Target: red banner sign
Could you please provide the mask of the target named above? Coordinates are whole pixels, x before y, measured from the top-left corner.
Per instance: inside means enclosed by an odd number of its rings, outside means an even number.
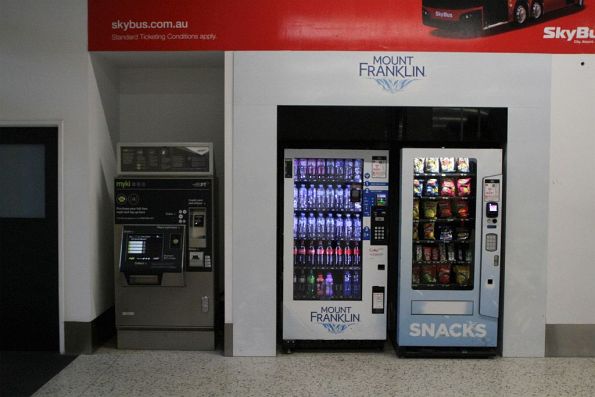
[[[477,52],[555,53],[595,53],[595,0],[547,0],[292,0],[250,0],[88,0],[89,51],[242,50],[315,50]]]

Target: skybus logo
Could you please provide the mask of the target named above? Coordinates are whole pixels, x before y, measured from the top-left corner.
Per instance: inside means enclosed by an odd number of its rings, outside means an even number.
[[[572,29],[564,29],[560,27],[545,27],[543,33],[543,39],[556,39],[565,40],[569,42],[575,40],[595,40],[595,29],[588,27],[583,26]]]

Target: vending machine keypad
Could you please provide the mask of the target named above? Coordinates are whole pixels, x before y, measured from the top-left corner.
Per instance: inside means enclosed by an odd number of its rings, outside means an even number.
[[[383,208],[374,207],[372,210],[371,223],[371,227],[372,231],[371,236],[371,245],[387,245],[388,241],[388,217],[387,210]]]

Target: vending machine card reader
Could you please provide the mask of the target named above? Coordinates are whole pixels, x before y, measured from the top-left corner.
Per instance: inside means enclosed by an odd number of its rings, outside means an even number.
[[[214,181],[212,174],[212,144],[194,144],[141,144],[119,145],[119,175],[115,180],[115,270],[116,322],[119,348],[195,350],[214,349],[214,266]]]

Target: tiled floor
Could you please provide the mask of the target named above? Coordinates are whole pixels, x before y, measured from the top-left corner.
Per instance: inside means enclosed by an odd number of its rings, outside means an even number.
[[[80,356],[37,392],[36,396],[285,396],[475,396],[595,396],[595,358],[577,358],[458,360],[434,359],[398,359],[392,349],[387,347],[384,352],[301,352],[269,358],[225,358],[218,352],[125,351],[104,347],[92,355]]]

